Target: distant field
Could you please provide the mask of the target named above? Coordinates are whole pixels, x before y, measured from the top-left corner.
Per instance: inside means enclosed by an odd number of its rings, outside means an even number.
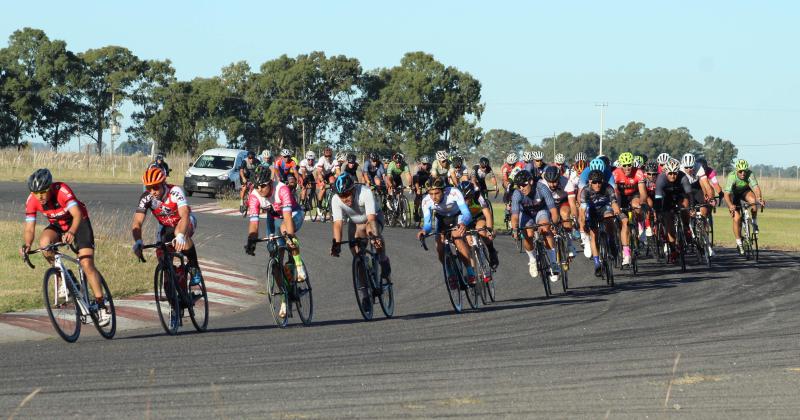
[[[764,196],[767,201],[785,201],[800,202],[800,181],[796,178],[783,178],[766,177],[757,179],[763,191]]]
[[[68,182],[107,183],[140,183],[142,173],[151,160],[146,156],[100,156],[71,152],[35,152],[31,150],[26,150],[18,153],[15,149],[0,150],[0,180],[9,181],[25,181],[32,172],[39,168],[49,168],[57,180]],[[171,170],[170,183],[182,184],[184,174],[188,167],[189,159],[184,155],[169,155],[165,159]]]

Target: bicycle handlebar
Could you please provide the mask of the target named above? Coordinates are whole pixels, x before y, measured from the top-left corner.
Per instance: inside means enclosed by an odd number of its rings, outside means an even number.
[[[53,251],[58,252],[58,248],[69,246],[73,251],[77,253],[77,249],[72,244],[68,244],[64,242],[56,242],[34,250],[29,250],[23,254],[23,260],[31,269],[35,269],[36,267],[30,260],[29,256],[37,253],[49,251]]]

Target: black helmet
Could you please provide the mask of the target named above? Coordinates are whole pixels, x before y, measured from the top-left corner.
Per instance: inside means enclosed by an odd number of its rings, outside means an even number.
[[[657,173],[658,169],[657,162],[653,161],[649,161],[644,165],[644,169],[645,173]]]
[[[163,155],[160,153],[156,155],[155,158],[156,161],[163,161],[164,159]]]
[[[373,161],[377,161],[381,159],[380,158],[377,154],[373,152],[368,155],[369,160]]]
[[[454,156],[451,160],[452,165],[456,167],[459,167],[463,165],[463,158],[460,156]]]
[[[42,168],[35,171],[28,179],[27,183],[28,187],[31,192],[35,192],[47,190],[51,186],[53,181],[51,172],[47,168]]]
[[[343,174],[336,178],[334,185],[334,192],[337,194],[341,194],[346,193],[352,190],[355,186],[355,182],[352,177],[348,174]]]
[[[255,153],[252,151],[248,151],[247,153],[247,157],[250,158],[255,158]]]
[[[560,172],[558,168],[554,166],[547,166],[544,170],[542,175],[544,179],[548,182],[553,182],[557,181],[560,177],[561,176]]]
[[[489,165],[489,159],[485,157],[481,157],[479,160],[479,165],[488,167]]]
[[[259,185],[270,183],[272,179],[272,171],[268,167],[262,166],[258,166],[255,171],[254,184]]]
[[[606,168],[610,167],[611,166],[611,162],[608,156],[603,155],[599,155],[597,158],[601,159],[604,163]]]
[[[514,183],[518,185],[526,184],[530,182],[531,182],[532,178],[531,174],[529,171],[525,170],[521,170],[514,178]]]
[[[443,189],[447,186],[446,185],[445,181],[440,177],[432,177],[427,181],[426,186],[428,190],[439,189]]]
[[[596,170],[592,170],[589,174],[589,178],[590,182],[594,183],[595,182],[601,182],[601,183],[605,181],[605,177],[602,171]]]
[[[357,159],[356,155],[352,153],[348,153],[346,157],[347,164],[348,163],[357,163]]]
[[[473,198],[475,193],[474,185],[469,181],[465,180],[458,183],[458,188],[462,193],[465,199],[469,200]]]

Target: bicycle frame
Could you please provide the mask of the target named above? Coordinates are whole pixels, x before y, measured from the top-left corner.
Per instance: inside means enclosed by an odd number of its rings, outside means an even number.
[[[87,319],[90,315],[88,292],[87,282],[82,268],[77,258],[73,258],[58,251],[59,247],[68,245],[63,242],[57,242],[24,255],[24,260],[30,268],[35,269],[28,256],[30,254],[41,252],[53,252],[53,267],[60,272],[62,280],[66,281],[66,286],[70,292],[75,298],[81,314],[82,322],[87,324]],[[68,261],[76,265],[78,269],[78,279],[75,279],[65,265],[64,260]],[[58,292],[56,288],[53,295],[57,300]],[[55,304],[56,302],[47,302]]]

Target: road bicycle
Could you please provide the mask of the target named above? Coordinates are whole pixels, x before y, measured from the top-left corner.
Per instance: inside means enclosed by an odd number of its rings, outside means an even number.
[[[393,190],[392,194],[386,194],[383,203],[384,214],[388,225],[391,226],[399,226],[404,228],[411,227],[412,214],[408,200],[403,193],[403,188],[399,187]]]
[[[478,295],[473,291],[475,284],[471,285],[467,280],[464,270],[462,262],[459,257],[458,251],[452,237],[452,231],[457,228],[450,228],[438,233],[433,233],[425,235],[420,239],[422,248],[427,251],[428,248],[425,242],[426,237],[439,234],[444,236],[444,254],[442,262],[442,266],[445,286],[448,291],[448,295],[453,308],[457,314],[463,312],[463,302],[465,294],[471,308],[476,309],[480,305],[477,299]]]
[[[324,192],[321,201],[317,199],[316,194],[313,194],[311,199],[313,203],[310,207],[310,211],[308,212],[312,221],[320,221],[324,223],[332,218],[331,213],[331,202],[333,195],[333,191],[329,183],[324,183]]]
[[[689,226],[692,237],[698,264],[702,264],[710,268],[712,257],[712,245],[710,221],[708,217],[702,215],[700,211],[703,208],[710,208],[709,204],[700,204],[692,207],[690,216],[691,216]]]
[[[755,228],[754,221],[750,209],[753,205],[746,201],[742,201],[740,206],[736,206],[737,211],[741,213],[742,217],[741,222],[741,230],[742,246],[746,260],[754,259],[757,263],[759,259],[758,233]],[[764,207],[757,204],[754,205],[760,207],[760,211],[763,213]]]
[[[615,285],[614,271],[615,249],[617,245],[614,240],[614,234],[606,231],[606,220],[611,219],[618,220],[616,216],[604,216],[602,222],[597,218],[592,218],[593,229],[596,229],[595,242],[598,251],[598,255],[600,262],[601,276],[606,282],[607,286],[614,287]]]
[[[473,268],[477,278],[476,283],[472,289],[473,297],[477,299],[478,296],[483,304],[494,302],[496,297],[496,287],[494,277],[494,271],[489,262],[489,251],[480,233],[486,231],[492,232],[489,228],[485,228],[468,230],[466,233],[470,247],[470,254]]]
[[[69,245],[63,242],[50,244],[35,250],[30,250],[23,255],[24,262],[32,269],[36,269],[29,259],[29,255],[44,252],[53,252],[53,265],[45,272],[43,280],[43,297],[47,313],[52,325],[61,338],[70,343],[74,342],[80,337],[81,325],[92,322],[102,337],[109,339],[114,337],[116,330],[116,315],[112,295],[102,275],[97,271],[102,289],[102,302],[97,302],[95,296],[77,259],[61,253],[59,248]],[[78,268],[79,278],[65,265],[65,261],[75,264]]]
[[[571,259],[569,256],[568,243],[570,233],[565,230],[562,224],[553,224],[551,226],[554,236],[554,241],[556,253],[556,262],[560,267],[559,278],[565,295],[569,287],[568,271],[569,271]]]
[[[141,249],[155,249],[158,262],[154,272],[154,298],[161,325],[167,334],[176,336],[183,325],[183,319],[187,312],[196,331],[203,332],[207,330],[209,314],[208,296],[204,279],[200,278],[199,283],[193,285],[190,279],[190,269],[186,266],[187,258],[183,253],[175,251],[172,242],[159,242],[143,245]],[[140,255],[139,260],[143,263],[147,262],[144,257]]]
[[[393,316],[395,306],[392,281],[382,276],[379,260],[373,244],[375,237],[371,236],[370,238],[356,238],[352,240],[337,242],[338,245],[355,246],[357,252],[353,255],[352,266],[353,286],[358,307],[364,319],[369,321],[373,319],[375,298],[378,298],[383,313],[388,319]]]
[[[292,240],[291,235],[273,235],[268,237],[255,240],[255,242],[266,242],[269,258],[267,266],[267,295],[271,313],[275,322],[279,327],[284,328],[288,325],[288,320],[293,317],[293,306],[297,313],[303,325],[310,325],[313,315],[313,297],[311,283],[306,265],[306,278],[302,281],[297,281],[297,272],[294,260],[286,244],[286,240]]]
[[[546,237],[540,234],[537,226],[533,236],[534,252],[536,256],[537,269],[542,282],[546,298],[550,298],[553,294],[549,277],[554,274],[552,266],[555,261],[551,261],[546,250]],[[527,229],[520,229],[519,234],[517,236],[521,244],[523,240],[530,238],[527,233]],[[564,293],[566,293],[566,289],[564,289]]]
[[[629,268],[633,277],[638,273],[638,261],[640,254],[640,250],[642,246],[640,243],[640,232],[638,227],[639,223],[634,212],[635,208],[630,207],[620,208],[621,212],[627,215],[628,236],[628,240],[630,252],[630,263]]]

